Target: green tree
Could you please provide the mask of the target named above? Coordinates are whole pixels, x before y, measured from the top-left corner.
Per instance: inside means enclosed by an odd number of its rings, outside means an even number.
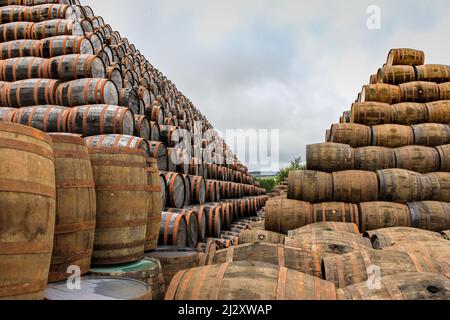
[[[289,166],[286,168],[281,169],[277,176],[276,177],[277,183],[281,183],[284,179],[288,178],[289,172],[295,170],[304,170],[305,168],[305,166],[303,162],[301,157],[296,157],[298,158],[295,158],[291,161]]]

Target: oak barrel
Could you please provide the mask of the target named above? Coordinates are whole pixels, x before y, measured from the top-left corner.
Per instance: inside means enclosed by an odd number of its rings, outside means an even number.
[[[147,140],[152,140],[151,137],[151,127],[150,122],[146,116],[138,115],[134,115],[135,127],[135,131],[134,133],[135,135]]]
[[[415,66],[423,65],[425,61],[425,54],[423,51],[414,49],[406,48],[400,48],[396,49],[391,49],[388,55],[386,66],[400,65],[404,65]]]
[[[361,232],[363,232],[385,228],[394,227],[411,227],[411,217],[409,209],[407,205],[390,202],[366,202],[359,204],[359,211],[361,219],[360,226]]]
[[[439,171],[440,167],[440,159],[438,151],[434,148],[421,146],[404,146],[406,147],[397,148],[395,151],[396,160],[397,164],[397,168],[408,170],[420,173],[426,173]]]
[[[436,123],[449,124],[450,122],[450,101],[446,100],[444,101],[439,101],[431,102],[424,105],[426,106],[429,116],[429,121],[423,121],[425,122]]]
[[[370,126],[374,125],[387,124],[392,123],[392,108],[389,104],[385,103],[373,102],[364,102],[362,103],[353,103],[351,110],[351,123],[355,123]]]
[[[159,235],[159,230],[162,217],[161,214],[163,207],[162,188],[160,180],[160,176],[156,160],[152,158],[146,158],[147,166],[147,182],[149,195],[148,199],[149,203],[148,208],[148,215],[146,236],[145,251],[154,250],[157,246],[158,239]]]
[[[427,123],[425,124],[416,125],[412,126],[414,133],[414,144],[424,146],[433,147],[438,146],[445,145],[450,143],[450,125],[446,124],[437,124]]]
[[[61,83],[57,80],[45,79],[30,79],[26,80],[23,80],[10,83],[2,88],[2,94],[1,98],[2,106],[16,108],[41,105],[55,105],[56,100],[55,98],[56,92]]]
[[[413,129],[409,126],[390,124],[386,125],[381,125],[372,127],[373,137],[373,146],[385,147],[390,148],[396,148],[415,144],[414,143],[414,134]]]
[[[289,186],[288,191],[288,198],[314,203],[333,201],[333,174],[316,171],[306,170],[301,170],[299,171],[293,171],[289,172],[288,183]]]
[[[55,57],[49,60],[48,65],[46,70],[48,78],[57,79],[64,81],[70,81],[85,78],[106,78],[106,69],[102,60],[98,57],[94,55],[76,54],[71,54]]]
[[[360,232],[357,225],[353,223],[339,222],[320,222],[314,223],[294,230],[290,230],[287,235],[290,237],[294,237],[306,233],[311,233],[317,231],[340,231],[354,234],[359,236]]]
[[[354,149],[355,168],[356,170],[373,171],[392,168],[396,168],[396,161],[394,149],[390,148],[371,146],[367,147],[363,147]]]
[[[149,145],[146,140],[140,138],[127,135],[110,134],[106,135],[100,135],[96,136],[86,137],[85,140],[89,148],[95,147],[112,148],[125,148],[138,151],[143,152],[148,156],[152,156],[149,149]]]
[[[187,247],[189,235],[190,235],[187,222],[185,215],[181,212],[162,212],[162,219],[160,225],[160,230],[159,235],[158,246],[174,246],[179,248],[183,248]]]
[[[433,172],[435,173],[430,173],[423,176],[424,179],[429,179],[431,182],[433,190],[431,200],[450,203],[450,172]]]
[[[59,86],[55,94],[57,103],[64,106],[73,107],[82,105],[99,104],[112,105],[116,106],[119,105],[119,96],[115,83],[107,79],[90,79],[82,79],[66,82]]]
[[[167,169],[168,159],[167,150],[163,143],[158,141],[149,141],[148,143],[149,145],[151,157],[157,159],[158,167],[160,171],[166,171]]]
[[[371,127],[359,124],[350,123],[348,124],[333,124],[331,128],[331,138],[330,142],[345,144],[347,144],[354,148],[359,147],[367,146],[371,145],[372,137],[372,132]]]
[[[221,235],[222,227],[222,215],[223,217],[222,211],[223,209],[221,205],[213,204],[204,204],[206,205],[202,207],[205,211],[205,215],[207,219],[207,225],[208,229],[207,233],[209,237],[218,237]]]
[[[421,202],[415,202],[407,203],[411,213],[411,226],[415,228],[426,230],[439,232],[450,228],[450,204],[442,202],[434,201],[425,201]]]
[[[65,107],[56,106],[48,105],[43,105],[41,106],[27,107],[21,108],[16,110],[13,122],[19,124],[30,126],[45,132],[67,132],[67,121],[70,113],[70,109]]]
[[[313,222],[312,211],[311,205],[308,203],[295,200],[291,200],[279,198],[275,198],[268,201],[265,210],[265,226],[266,230],[284,234],[287,234],[289,230],[292,230],[309,224]]]
[[[417,242],[405,242],[399,243],[389,247],[385,247],[382,251],[399,251],[417,255],[438,260],[447,262],[450,261],[450,245],[448,241],[419,241]]]
[[[284,234],[277,233],[264,230],[254,229],[247,230],[242,230],[239,234],[239,244],[256,243],[266,243],[279,244],[283,245],[286,235]]]
[[[378,179],[376,173],[372,172],[351,170],[353,171],[349,171],[333,172],[333,197],[334,201],[338,202],[357,203],[378,200]]]
[[[35,40],[14,40],[11,41],[0,43],[0,58],[3,60],[15,58],[26,57],[41,57],[41,50],[42,42]]]
[[[354,167],[354,156],[353,149],[349,145],[333,143],[324,143],[320,144],[308,145],[306,150],[307,160],[307,170],[314,170],[326,172],[332,172],[346,170],[352,170]]]
[[[427,193],[427,189],[431,192],[431,184],[428,183],[423,179],[421,174],[403,169],[388,169],[377,171],[379,182],[379,201],[387,201],[399,203],[406,203],[416,201],[420,201],[425,193]]]
[[[434,232],[412,228],[404,227],[394,227],[390,228],[386,228],[372,231],[365,234],[372,242],[374,249],[378,249],[380,250],[385,248],[390,247],[404,243],[424,242],[431,241],[445,241],[441,234]]]
[[[386,66],[380,69],[379,69],[377,77],[379,82],[383,83],[396,85],[409,82],[416,81],[416,69],[412,66],[397,65],[395,66]],[[420,78],[419,74],[417,80],[424,81],[429,81]]]
[[[399,86],[401,94],[401,102],[414,102],[425,103],[440,100],[440,89],[436,83],[430,82],[417,81],[413,82],[401,84]]]
[[[1,107],[0,110],[0,121],[9,122],[13,122],[14,117],[18,109],[12,108]]]
[[[6,81],[11,82],[28,79],[37,78],[52,78],[48,72],[48,67],[49,63],[47,59],[40,58],[34,57],[23,57],[19,58],[14,58],[1,61],[0,66],[0,81]]]
[[[357,204],[338,202],[323,202],[325,203],[313,204],[312,207],[312,222],[339,222],[354,223],[359,225],[359,213]]]
[[[184,207],[186,194],[186,189],[185,180],[181,174],[175,173],[165,173],[167,184],[166,190],[168,197],[168,206],[174,208],[178,208],[180,209]]]
[[[383,84],[377,83],[379,84],[375,84],[367,85],[363,86],[361,94],[361,102],[378,102],[390,104],[394,104],[402,102],[400,89],[398,85]]]
[[[392,110],[392,123],[402,125],[411,125],[429,122],[433,122],[429,116],[429,113],[427,109],[427,104],[410,102],[405,102],[403,103],[399,103],[391,106]]]
[[[428,64],[426,65],[416,66],[415,69],[417,76],[417,81],[422,81],[439,83],[450,82],[450,66],[446,65],[436,64]]]
[[[192,203],[203,205],[201,204],[205,204],[206,200],[206,187],[205,182],[203,178],[199,176],[191,176],[191,182],[190,186],[191,192],[192,199],[191,197]]]

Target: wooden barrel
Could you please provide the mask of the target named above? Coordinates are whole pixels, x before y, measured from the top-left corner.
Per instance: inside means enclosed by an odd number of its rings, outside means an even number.
[[[168,211],[170,212],[184,215],[186,220],[187,226],[187,243],[189,248],[195,249],[197,245],[198,241],[199,227],[199,222],[196,210],[186,209],[181,210],[177,209],[169,209]]]
[[[193,206],[188,208],[188,210],[190,210],[196,213],[197,214],[198,228],[198,242],[203,242],[205,241],[207,237],[208,227],[208,223],[206,213],[204,206]]]
[[[9,108],[4,107],[0,108],[0,121],[9,122],[13,122],[13,120],[15,115],[18,110],[14,108]]]
[[[156,249],[156,250],[146,254],[146,257],[158,259],[161,263],[164,280],[166,288],[167,289],[172,279],[178,271],[197,267],[199,263],[199,256],[197,252],[190,249],[185,248],[185,249],[180,248],[168,247],[160,247]]]
[[[190,206],[192,202],[191,187],[191,178],[190,176],[186,174],[182,174],[185,184],[185,196],[184,207]]]
[[[192,198],[192,203],[203,205],[201,204],[205,204],[206,200],[206,187],[205,182],[203,178],[198,176],[191,176],[191,184],[190,186]]]
[[[433,121],[429,121],[429,114],[427,110],[427,104],[410,102],[401,103],[397,104],[391,106],[392,120],[392,124],[405,125],[411,125],[429,122],[435,122]]]
[[[439,152],[440,158],[440,169],[441,171],[450,172],[450,145],[448,144],[446,145],[444,145],[436,147],[437,151]]]
[[[399,86],[387,84],[383,84],[377,83],[379,84],[375,84],[367,85],[363,86],[361,94],[361,102],[378,102],[390,104],[395,104],[403,101],[401,99],[401,94]]]
[[[152,292],[150,287],[144,282],[128,278],[106,277],[95,277],[90,276],[80,278],[80,290],[71,290],[65,281],[50,284],[45,291],[45,300],[77,301],[90,300],[94,301],[103,300],[152,300]]]
[[[361,232],[363,232],[385,228],[394,227],[411,227],[411,217],[408,206],[390,202],[367,202],[359,204],[359,210],[361,219],[360,226]]]
[[[450,100],[450,83],[446,82],[448,83],[443,83],[438,85],[439,91],[439,99],[435,99],[438,100],[444,101],[446,100]]]
[[[416,125],[412,126],[414,133],[414,143],[417,145],[432,147],[450,144],[450,125],[446,124],[437,124],[427,123],[425,124]]]
[[[207,233],[209,237],[218,237],[221,235],[222,227],[222,211],[223,209],[221,205],[213,204],[207,204],[202,208],[204,208],[207,221],[208,232]]]
[[[372,131],[370,127],[363,125],[350,123],[348,124],[333,124],[331,128],[331,138],[330,142],[345,144],[347,144],[354,148],[371,145],[372,135]]]
[[[232,214],[230,210],[230,206],[229,203],[223,202],[219,204],[222,208],[221,215],[221,222],[222,230],[229,230],[233,221],[232,220]]]
[[[379,191],[378,186],[378,179],[376,173],[372,172],[351,170],[353,171],[349,171],[333,172],[333,197],[334,201],[339,202],[357,203],[378,200],[378,195]]]
[[[7,23],[17,21],[27,21],[36,22],[54,19],[73,19],[77,18],[75,11],[71,6],[60,4],[46,4],[31,6],[33,7],[14,5],[8,5],[13,3],[7,3],[7,6],[1,7],[0,10],[1,19],[2,23]]]
[[[369,126],[392,123],[392,107],[388,104],[384,103],[372,102],[365,102],[363,103],[353,103],[351,110],[351,118],[350,122]]]
[[[106,68],[106,78],[112,81],[113,81],[117,88],[123,88],[123,80],[121,72],[119,68],[115,66],[109,66],[107,67]]]
[[[149,150],[149,146],[146,140],[136,137],[125,135],[110,134],[108,135],[97,135],[99,136],[86,137],[85,140],[88,146],[89,147],[118,148],[125,148],[139,151],[146,154],[148,156],[152,156]]]
[[[439,274],[419,273],[404,273],[381,278],[379,287],[375,289],[371,282],[365,282],[353,285],[346,288],[337,290],[337,294],[338,300],[401,300],[407,300],[411,301],[416,300],[422,301],[427,300],[441,300],[448,301],[450,298],[450,282],[448,277]]]
[[[0,63],[0,81],[6,81],[11,82],[28,79],[37,78],[52,78],[48,72],[49,61],[46,59],[34,57],[22,57],[20,58],[14,58],[5,60]]]
[[[31,22],[13,22],[0,25],[0,42],[4,42],[16,40],[32,39],[32,29],[35,23]]]
[[[319,222],[315,223],[293,230],[288,231],[288,237],[294,237],[301,234],[310,233],[317,231],[340,231],[354,234],[359,236],[360,232],[357,225],[353,223],[339,222]]]
[[[146,106],[145,111],[145,113],[151,120],[152,121],[159,125],[162,125],[164,121],[164,113],[163,108],[157,105],[152,105],[150,106]]]
[[[160,224],[162,219],[161,214],[163,208],[162,189],[160,180],[160,176],[156,160],[152,158],[146,158],[147,166],[147,182],[149,195],[148,202],[149,200],[148,211],[147,229],[146,236],[145,251],[154,250],[157,246],[158,241]]]
[[[2,228],[0,230],[0,279],[0,299],[15,299],[19,300],[30,299],[42,300],[47,281],[52,253],[55,222],[56,192],[55,187],[55,172],[53,146],[50,137],[42,132],[32,128],[4,122],[0,122],[0,195]]]
[[[402,252],[375,250],[363,250],[344,255],[327,257],[323,261],[323,273],[324,279],[333,283],[339,288],[343,288],[366,281],[369,281],[376,267],[378,271],[383,277],[387,276],[400,274],[406,272],[422,272],[442,274],[447,274],[450,270],[450,263],[441,262],[418,255],[410,254]]]
[[[384,247],[383,251],[397,251],[413,254],[427,258],[448,262],[450,258],[450,246],[448,241],[431,241],[407,242],[409,243],[404,242],[388,247]]]
[[[372,127],[373,135],[373,145],[375,146],[391,148],[396,148],[415,144],[414,143],[414,134],[413,129],[409,126],[390,124],[386,125],[381,125]]]
[[[319,260],[329,256],[345,254],[361,250],[367,250],[372,248],[372,245],[369,239],[361,237],[363,236],[340,231],[313,231],[310,233],[299,234],[294,237],[287,237],[285,240],[285,246],[299,248],[308,251],[316,252],[318,254]]]
[[[80,267],[81,275],[85,274],[89,271],[94,241],[94,234],[96,222],[96,207],[95,186],[88,149],[83,139],[77,135],[65,134],[50,134],[54,147],[57,201],[55,235],[52,259],[49,276],[49,282],[63,281],[71,275],[66,272],[71,265],[76,265]]]
[[[166,171],[167,169],[168,159],[167,150],[163,143],[158,141],[149,141],[149,150],[152,158],[153,158],[157,159],[158,167],[160,171]]]
[[[118,88],[119,91],[118,96],[118,103],[122,106],[124,106],[130,109],[136,114],[142,114],[140,106],[138,93],[132,88]]]
[[[426,173],[439,171],[440,167],[440,159],[438,151],[435,148],[419,146],[405,146],[407,147],[397,148],[395,151],[396,160],[397,164],[397,168],[408,170],[420,173]]]
[[[444,239],[449,240],[450,240],[450,230],[445,230],[447,231],[442,231],[441,233],[444,238]]]
[[[160,130],[159,126],[156,122],[150,121],[150,128],[151,126],[150,134],[150,140],[153,141],[159,141],[160,139]]]
[[[43,42],[35,40],[15,40],[11,41],[0,43],[0,58],[3,60],[15,58],[26,57],[30,56],[31,57],[41,57],[42,43]]]
[[[260,262],[240,261],[218,265],[214,265],[188,270],[183,270],[176,274],[167,290],[165,300],[281,300],[335,300],[335,289],[334,285],[315,277],[293,270],[282,267]],[[242,290],[243,283],[246,288]]]
[[[46,105],[41,106],[27,107],[14,110],[16,110],[13,122],[19,124],[30,126],[45,132],[67,132],[67,120],[70,113],[70,109],[65,107]]]
[[[445,101],[441,101],[431,102],[424,105],[426,106],[429,116],[429,121],[425,121],[423,122],[438,123],[446,124],[450,123],[450,101],[446,100]]]
[[[314,203],[333,201],[333,179],[332,174],[316,171],[302,170],[300,171],[290,171],[288,181],[289,186],[288,191],[288,198]]]
[[[187,247],[189,235],[191,234],[189,231],[187,221],[185,216],[182,211],[177,213],[173,212],[162,212],[162,218],[160,226],[159,238],[158,243],[159,246],[174,246],[179,248],[183,248]]]
[[[2,94],[1,101],[3,106],[7,107],[16,108],[41,105],[56,105],[55,95],[60,82],[56,80],[44,79],[29,79],[27,80],[23,80],[10,83],[2,88]]]
[[[167,181],[165,175],[166,174],[160,173],[159,178],[161,186],[162,194],[161,192],[162,203],[162,207],[163,209],[167,208],[168,201],[167,186]]]
[[[415,68],[417,76],[417,81],[422,81],[439,83],[450,82],[450,66],[446,65],[436,64],[428,64],[426,65],[416,66]]]
[[[436,173],[431,173],[424,175],[424,178],[430,180],[433,188],[432,196],[431,200],[450,203],[450,172],[434,172]]]
[[[96,189],[97,207],[95,240],[92,261],[92,265],[102,265],[128,263],[142,259],[144,251],[148,213],[147,168],[145,157],[142,152],[123,148],[89,148]]]
[[[40,40],[51,37],[68,35],[77,36],[84,36],[86,31],[93,31],[91,30],[84,30],[86,20],[82,21],[71,20],[57,19],[46,21],[33,24],[30,33],[32,39]]]
[[[147,117],[146,116],[138,115],[134,115],[135,126],[135,130],[134,135],[138,136],[147,140],[151,140],[151,128],[150,123]]]
[[[396,164],[395,152],[392,148],[378,147],[362,147],[354,149],[355,169],[358,170],[371,171],[375,171],[384,169],[395,168]]]
[[[239,234],[239,244],[258,243],[265,243],[278,244],[283,245],[286,235],[268,231],[264,230],[254,229],[248,230],[242,230]]]
[[[432,201],[425,201],[421,202],[415,202],[407,203],[411,213],[411,227],[426,230],[439,232],[450,228],[450,204],[442,202]]]
[[[104,63],[99,57],[93,55],[71,54],[52,58],[49,60],[46,71],[48,78],[57,79],[64,81],[68,81],[86,78],[106,78],[106,69]]]
[[[414,66],[395,65],[397,66],[386,66],[380,69],[377,76],[380,83],[396,85],[409,82],[416,81],[416,72]],[[424,81],[428,81],[418,78],[417,80]]]
[[[116,106],[119,105],[119,96],[115,83],[107,79],[80,79],[77,80],[66,82],[59,86],[56,92],[56,100],[59,105],[73,107],[82,105],[99,104],[112,105]]]
[[[326,203],[314,204],[312,206],[312,222],[339,222],[354,223],[359,225],[359,214],[358,207],[356,204],[337,202],[324,202]]]
[[[400,48],[398,49],[394,49],[390,50],[387,60],[386,66],[400,65],[417,66],[423,65],[425,61],[425,53],[422,51],[413,49],[405,48]]]
[[[67,121],[68,123],[68,131],[72,133],[78,133],[87,136],[91,136],[109,134],[121,134],[130,136],[134,136],[135,126],[133,113],[129,109],[117,106],[105,105],[87,105],[72,108]]]
[[[370,238],[374,248],[379,250],[397,245],[404,243],[408,243],[434,241],[445,241],[440,233],[432,232],[413,228],[403,227],[393,227],[391,228],[386,228],[372,231],[365,234],[366,237]]]
[[[38,56],[45,58],[50,58],[64,55],[73,54],[86,54],[90,55],[94,54],[94,51],[92,43],[90,40],[84,37],[76,36],[57,36],[43,39],[39,42],[41,47],[37,47],[40,53]],[[31,42],[24,42],[22,45],[26,48],[30,48],[29,51],[33,51],[33,47],[37,46]],[[24,52],[24,55],[28,52]]]
[[[346,170],[350,170],[354,168],[354,158],[353,149],[349,145],[333,143],[324,143],[320,144],[308,145],[306,153],[307,155],[307,170],[314,170],[326,172],[332,172]]]
[[[399,85],[401,94],[401,102],[414,102],[425,103],[440,100],[440,92],[439,88],[437,84],[432,82],[427,82],[417,81],[415,82],[406,83]]]
[[[310,204],[306,202],[277,198],[275,198],[268,201],[265,210],[265,230],[286,234],[291,230],[307,225],[313,222],[312,215],[312,209]]]
[[[401,169],[388,169],[377,171],[379,182],[379,200],[400,203],[406,203],[420,200],[427,191],[431,192],[431,184],[427,184],[419,173]]]
[[[167,184],[166,190],[168,197],[168,206],[174,208],[178,208],[180,209],[184,207],[186,194],[186,189],[185,180],[181,174],[175,173],[165,173]]]
[[[216,188],[216,183],[218,183],[214,180],[206,180],[205,187],[205,200],[209,202],[216,202],[216,198],[217,194],[216,193],[217,189]],[[220,198],[220,195],[219,196]]]

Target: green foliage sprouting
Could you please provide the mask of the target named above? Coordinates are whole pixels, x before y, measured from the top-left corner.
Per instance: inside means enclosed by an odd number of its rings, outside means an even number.
[[[288,177],[290,171],[297,170],[303,170],[305,169],[305,165],[302,161],[302,157],[297,157],[299,158],[296,158],[291,161],[289,166],[280,170],[278,174],[274,177],[268,178],[267,177],[263,178],[257,178],[257,181],[259,181],[261,185],[261,187],[265,189],[268,193],[272,192],[275,186],[279,185],[282,181]]]

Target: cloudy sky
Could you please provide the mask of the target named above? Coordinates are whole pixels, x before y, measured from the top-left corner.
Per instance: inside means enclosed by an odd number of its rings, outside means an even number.
[[[217,129],[280,129],[280,165],[284,166],[295,156],[305,157],[306,144],[323,142],[326,129],[338,120],[343,111],[348,110],[361,88],[385,61],[390,48],[409,47],[425,50],[427,63],[449,63],[450,2],[446,0],[438,1],[402,0],[393,1],[363,0],[318,0],[314,1],[294,0],[127,0],[82,0],[83,4],[89,5],[116,30],[126,37],[193,102],[208,118]],[[381,29],[369,29],[366,24],[373,11],[366,13],[370,5],[375,5],[381,9]],[[250,164],[251,169],[259,169],[258,164]]]

